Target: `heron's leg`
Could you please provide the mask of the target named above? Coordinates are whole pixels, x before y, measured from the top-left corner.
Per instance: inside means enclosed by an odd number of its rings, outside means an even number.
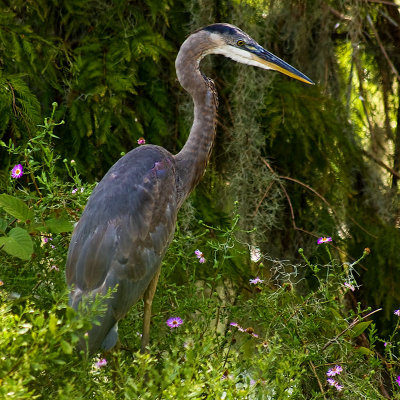
[[[153,298],[155,293],[160,273],[161,268],[159,268],[150,283],[144,295],[144,312],[143,329],[141,343],[141,352],[143,353],[147,352],[146,347],[149,343],[150,328],[151,316],[151,310]]]

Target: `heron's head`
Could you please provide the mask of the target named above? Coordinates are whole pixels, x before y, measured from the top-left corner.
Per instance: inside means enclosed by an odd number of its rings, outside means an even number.
[[[202,31],[208,35],[212,46],[203,53],[203,56],[210,54],[221,54],[234,60],[240,63],[251,65],[265,69],[270,69],[275,70],[306,83],[311,84],[315,83],[305,75],[287,63],[263,48],[259,44],[243,31],[233,25],[222,23],[216,23],[203,28],[198,31]]]

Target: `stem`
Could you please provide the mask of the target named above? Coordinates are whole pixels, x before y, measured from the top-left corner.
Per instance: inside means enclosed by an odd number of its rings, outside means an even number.
[[[380,308],[371,312],[365,316],[360,318],[358,316],[351,324],[350,322],[349,326],[345,329],[339,334],[334,338],[329,340],[323,347],[321,351],[323,351],[327,348],[332,344],[337,341],[338,338],[340,337],[349,330],[351,329],[360,322],[373,314],[382,310],[382,308]]]

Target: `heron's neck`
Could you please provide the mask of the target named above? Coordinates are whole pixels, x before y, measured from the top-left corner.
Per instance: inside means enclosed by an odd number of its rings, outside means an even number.
[[[217,111],[217,94],[212,80],[202,75],[199,69],[199,63],[202,57],[208,50],[201,38],[196,38],[196,35],[192,35],[183,44],[178,54],[176,61],[176,69],[178,78],[181,84],[188,93],[192,96],[194,104],[194,118],[192,127],[187,141],[180,152],[175,157],[177,162],[178,184],[178,190],[181,189],[180,198],[181,203],[187,197],[197,184],[203,175],[210,157],[215,135]]]

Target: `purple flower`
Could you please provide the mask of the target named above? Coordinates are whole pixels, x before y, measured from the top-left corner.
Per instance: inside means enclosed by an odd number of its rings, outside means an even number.
[[[72,190],[72,194],[74,194],[79,190],[76,188]]]
[[[261,280],[259,277],[254,278],[256,279],[251,279],[249,280],[250,284],[257,284],[265,282],[263,281],[265,280]]]
[[[340,391],[344,388],[342,387],[344,386],[340,385],[337,381],[335,385],[334,385],[337,390]]]
[[[400,386],[400,374],[396,379],[396,383]]]
[[[22,177],[23,173],[23,166],[20,164],[18,164],[14,166],[11,172],[11,177],[14,178],[18,178]]]
[[[97,368],[105,367],[103,366],[107,365],[107,360],[103,358],[104,359],[100,359],[97,363],[96,361],[95,365]]]
[[[320,237],[319,239],[318,237],[317,244],[321,244],[329,242],[333,241],[332,240],[332,238],[330,237]]]
[[[206,259],[205,259],[203,254],[200,250],[196,249],[198,250],[195,250],[195,254],[198,259],[199,259],[199,263],[205,263]]]
[[[138,144],[140,145],[144,145],[146,142],[144,138],[142,137],[140,137],[137,141]]]
[[[328,380],[327,378],[327,382],[330,386],[334,386],[338,391],[341,391],[343,388],[343,386],[338,383],[338,382],[331,378],[329,378]]]
[[[396,310],[394,312],[395,315],[400,316],[400,309]]]
[[[238,323],[234,322],[232,322],[231,321],[230,326],[236,327],[240,332],[245,332],[245,329],[241,327]]]
[[[59,271],[59,269],[56,265],[52,265],[50,269],[51,270]]]
[[[178,327],[184,323],[180,317],[170,317],[166,322],[166,323],[170,328],[174,328]]]
[[[343,371],[342,367],[340,365],[336,365],[336,366],[332,368],[327,371],[326,375],[330,377],[339,374]]]
[[[348,288],[349,289],[354,292],[355,290],[354,284],[353,286],[352,284],[348,282],[344,282],[344,286]]]

